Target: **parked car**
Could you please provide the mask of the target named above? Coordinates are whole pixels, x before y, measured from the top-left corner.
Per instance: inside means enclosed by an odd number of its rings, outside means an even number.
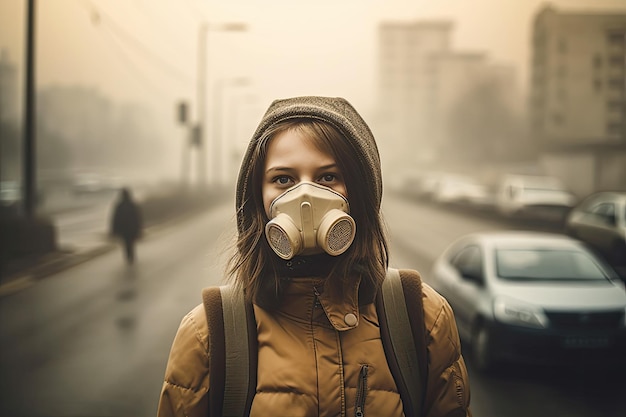
[[[19,209],[22,204],[22,184],[18,181],[12,180],[0,181],[0,207],[3,207],[11,209]],[[45,195],[44,188],[38,187],[34,197],[34,202],[37,206],[43,204]]]
[[[599,192],[591,195],[586,198],[570,212],[565,224],[566,231],[569,235],[579,239],[588,244],[601,253],[612,264],[618,266],[626,266],[626,192]]]
[[[510,216],[562,221],[570,210],[576,203],[576,198],[557,178],[549,176],[527,175],[506,175],[499,184],[496,194],[496,205],[500,213],[506,216]]]
[[[106,192],[116,191],[120,189],[122,185],[122,181],[120,177],[109,176],[101,174],[91,173],[83,173],[75,176],[72,186],[72,189],[75,194],[92,194]]]
[[[428,171],[406,170],[398,179],[400,185],[396,189],[406,196],[413,198],[428,200],[432,199],[441,178],[445,174],[435,171]]]
[[[438,172],[429,172],[424,174],[420,180],[419,185],[418,197],[425,199],[433,199],[434,196],[445,174]]]
[[[480,371],[488,371],[501,361],[554,363],[559,361],[581,365],[586,362],[605,361],[611,365],[626,364],[626,291],[616,272],[581,242],[568,236],[537,232],[504,231],[476,233],[464,236],[448,247],[436,261],[432,271],[430,284],[447,299],[453,309],[461,339],[469,346],[474,367]]]
[[[439,203],[448,204],[457,204],[468,205],[478,207],[483,207],[491,205],[491,196],[487,187],[483,184],[471,177],[457,174],[441,175],[436,185],[433,189],[432,196],[433,200]]]
[[[406,197],[414,198],[415,197],[420,198],[423,193],[422,185],[424,179],[427,174],[422,171],[409,169],[405,169],[400,172],[397,172],[387,178],[388,183],[387,184],[389,189]]]
[[[5,206],[12,206],[19,203],[21,199],[21,189],[20,184],[16,181],[0,181],[0,205]]]

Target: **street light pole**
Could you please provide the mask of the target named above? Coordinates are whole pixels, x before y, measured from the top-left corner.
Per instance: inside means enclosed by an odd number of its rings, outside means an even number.
[[[207,21],[200,25],[198,43],[198,66],[197,83],[198,119],[196,144],[198,155],[198,180],[200,186],[206,186],[207,182],[206,180],[207,168],[206,170],[207,152],[206,133],[207,129],[206,114],[207,80],[207,45],[208,31],[215,30],[233,32],[243,32],[247,30],[247,26],[245,23],[235,22],[224,23],[216,25],[210,25]],[[215,144],[215,145],[219,152],[219,144]]]
[[[35,16],[36,0],[28,0],[28,4],[26,28],[26,63],[25,86],[25,99],[23,165],[23,207],[24,213],[27,218],[33,218],[35,211],[35,195],[36,185],[35,176],[36,164],[35,121],[35,65],[34,61],[35,55]]]
[[[224,85],[224,80],[220,78],[215,83],[215,95],[213,105],[213,152],[214,154],[212,159],[213,163],[213,182],[218,188],[221,184],[221,129],[222,107],[222,100]]]

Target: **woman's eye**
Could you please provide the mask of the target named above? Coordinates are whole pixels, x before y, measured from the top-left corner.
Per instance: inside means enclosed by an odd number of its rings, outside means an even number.
[[[279,176],[277,177],[272,181],[280,185],[288,185],[290,182],[290,178],[286,176]]]
[[[324,182],[332,182],[336,180],[337,179],[336,175],[332,174],[326,174],[322,176],[321,179]]]

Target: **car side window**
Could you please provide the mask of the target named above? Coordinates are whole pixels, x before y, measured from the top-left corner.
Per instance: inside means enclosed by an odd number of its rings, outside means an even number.
[[[477,246],[468,246],[459,252],[453,259],[451,263],[461,274],[466,279],[483,283],[483,269],[482,254],[480,248]]]
[[[593,214],[611,223],[615,223],[615,219],[616,211],[614,203],[601,203],[592,207],[590,211]]]

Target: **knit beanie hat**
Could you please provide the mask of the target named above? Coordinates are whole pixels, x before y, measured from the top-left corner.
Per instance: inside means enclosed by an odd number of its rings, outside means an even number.
[[[347,100],[341,98],[304,96],[275,100],[269,107],[256,130],[245,153],[239,173],[236,194],[237,222],[240,233],[247,223],[245,217],[250,215],[244,204],[250,200],[252,195],[249,186],[252,182],[250,177],[252,168],[250,161],[256,147],[266,131],[277,123],[290,119],[306,118],[319,120],[329,123],[334,127],[350,142],[356,153],[356,157],[363,166],[366,176],[362,179],[372,190],[375,194],[379,210],[382,198],[382,183],[380,158],[373,134],[367,124]]]

